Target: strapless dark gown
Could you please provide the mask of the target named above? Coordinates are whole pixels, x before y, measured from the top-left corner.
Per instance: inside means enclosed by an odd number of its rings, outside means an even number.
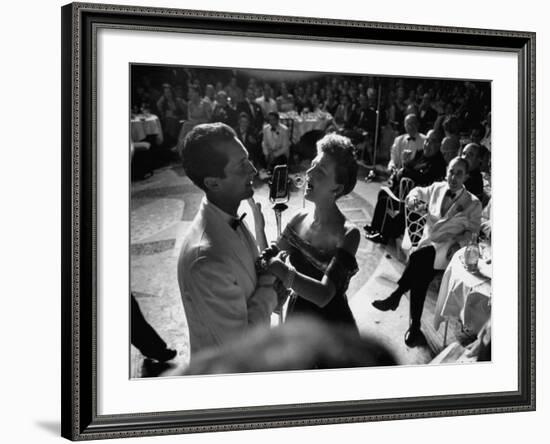
[[[336,287],[336,293],[327,305],[321,307],[303,298],[298,294],[292,291],[287,311],[287,320],[300,315],[307,315],[319,318],[330,323],[357,330],[356,323],[347,301],[346,293],[351,277],[357,273],[358,267],[354,256],[342,249],[330,251],[319,250],[298,236],[296,232],[290,227],[286,228],[281,236],[290,244],[289,253],[290,261],[297,271],[310,277],[320,281],[325,273]]]

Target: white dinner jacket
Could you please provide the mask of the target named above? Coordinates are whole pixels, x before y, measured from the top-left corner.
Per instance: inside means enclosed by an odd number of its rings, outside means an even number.
[[[422,150],[426,136],[421,133],[417,133],[414,140],[409,140],[409,136],[407,133],[400,135],[395,138],[390,151],[390,160],[388,164],[388,169],[399,169],[403,167],[402,158],[404,149],[411,150],[413,159],[417,152]]]
[[[433,245],[436,251],[436,255],[434,263],[434,269],[445,269],[449,262],[446,257],[449,247],[456,242],[464,247],[469,241],[473,233],[478,234],[480,230],[482,207],[480,201],[463,187],[456,199],[444,216],[441,215],[441,206],[448,186],[446,181],[434,183],[426,187],[416,187],[407,195],[407,200],[420,199],[428,204],[428,215],[422,237],[417,248]]]
[[[255,254],[244,243],[239,235],[221,215],[221,211],[204,197],[199,210],[183,242],[179,255],[177,269],[179,287],[188,323],[191,349],[191,357],[199,351],[207,348],[219,346],[245,333],[250,326],[260,325],[269,326],[270,315],[276,304],[276,296],[273,288],[257,287],[257,277],[255,269],[255,260],[258,254],[257,247]],[[244,227],[247,237],[255,242],[248,228]]]

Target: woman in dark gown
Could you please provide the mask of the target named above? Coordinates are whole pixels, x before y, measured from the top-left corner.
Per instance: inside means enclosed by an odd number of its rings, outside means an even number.
[[[321,139],[317,144],[318,153],[306,175],[305,198],[314,204],[313,210],[300,212],[289,222],[277,244],[271,247],[264,255],[267,259],[269,271],[280,279],[284,287],[292,291],[287,310],[287,319],[300,315],[310,315],[335,324],[344,325],[358,331],[345,294],[351,277],[358,271],[355,255],[360,241],[360,230],[347,220],[336,204],[337,199],[351,192],[356,183],[357,173],[357,165],[353,146],[348,138],[334,134],[329,134]]]

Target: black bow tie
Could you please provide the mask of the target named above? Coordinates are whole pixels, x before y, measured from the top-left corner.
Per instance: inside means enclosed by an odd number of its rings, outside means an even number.
[[[276,132],[278,135],[277,128],[275,128],[271,127],[271,131]]]
[[[234,229],[232,230],[236,230],[238,227],[242,222],[242,221],[246,215],[246,213],[243,213],[240,217],[236,218],[233,218],[230,222],[230,226]]]
[[[416,141],[416,137],[410,136],[407,138],[407,141]]]
[[[451,200],[452,198],[453,200],[456,195],[456,193],[451,191],[452,190],[448,189],[445,194],[445,196],[447,196],[451,198]]]

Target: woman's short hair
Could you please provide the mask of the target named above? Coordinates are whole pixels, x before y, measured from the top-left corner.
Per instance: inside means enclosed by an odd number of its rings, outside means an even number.
[[[226,154],[219,148],[219,144],[231,141],[235,139],[236,135],[235,131],[227,125],[221,122],[196,125],[185,137],[181,153],[182,165],[186,173],[193,183],[205,191],[204,179],[207,177],[225,177],[224,170],[228,160]]]
[[[317,142],[317,149],[318,153],[325,153],[333,159],[335,163],[335,178],[337,183],[343,185],[343,189],[342,193],[339,197],[350,193],[356,185],[358,168],[357,160],[354,146],[349,138],[341,135],[331,133],[326,135]]]

